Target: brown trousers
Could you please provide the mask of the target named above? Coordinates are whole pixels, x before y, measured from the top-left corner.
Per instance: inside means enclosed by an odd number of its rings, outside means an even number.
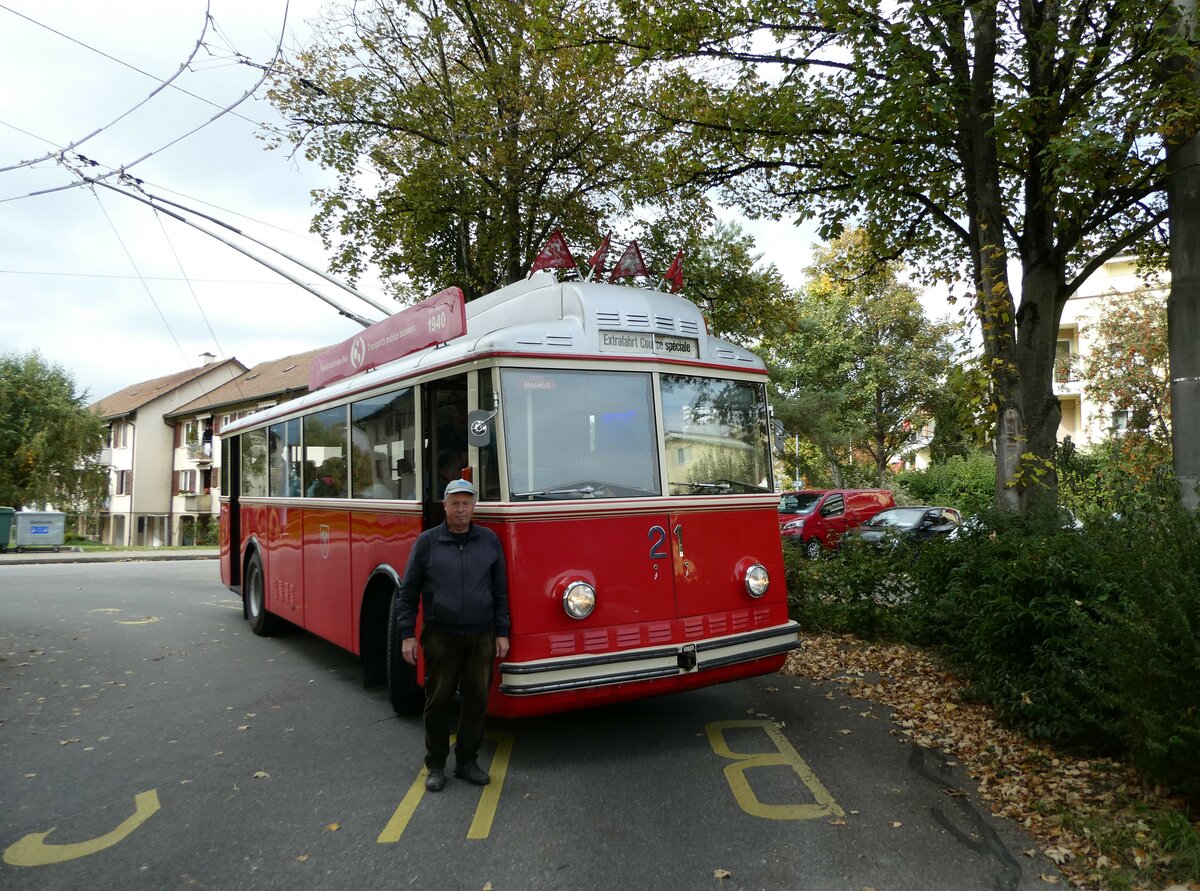
[[[425,659],[425,705],[423,714],[426,746],[425,767],[432,769],[445,767],[449,751],[449,741],[456,691],[461,693],[455,752],[456,764],[475,763],[482,740],[495,654],[495,634],[491,632],[479,634],[457,635],[426,627],[422,631],[420,640]]]

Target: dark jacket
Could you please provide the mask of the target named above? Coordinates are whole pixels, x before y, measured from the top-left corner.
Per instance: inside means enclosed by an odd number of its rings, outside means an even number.
[[[411,552],[398,595],[397,624],[401,639],[415,636],[418,599],[423,606],[424,625],[455,634],[470,634],[494,631],[499,637],[509,637],[510,627],[505,560],[499,539],[493,531],[472,523],[463,546],[457,542],[444,523],[419,535]]]

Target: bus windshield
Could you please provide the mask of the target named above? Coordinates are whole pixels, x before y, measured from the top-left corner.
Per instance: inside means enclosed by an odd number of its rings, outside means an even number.
[[[759,384],[693,376],[663,374],[661,380],[665,443],[670,493],[677,495],[713,495],[768,491],[771,484],[764,390]]]
[[[502,372],[505,437],[511,493],[515,500],[640,497],[660,494],[659,447],[664,451],[671,495],[716,495],[764,491],[770,486],[765,397],[762,385],[695,376],[662,374],[661,379],[664,439],[658,443],[653,408],[653,379],[650,373],[507,369]]]
[[[512,498],[520,500],[632,497],[660,494],[657,451],[654,436],[652,381],[650,374],[554,370],[505,369],[502,374],[505,438]]]

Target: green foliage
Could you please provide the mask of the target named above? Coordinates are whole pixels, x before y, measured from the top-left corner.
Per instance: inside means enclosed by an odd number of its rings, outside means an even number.
[[[788,330],[763,337],[762,349],[770,366],[775,412],[788,431],[810,440],[826,458],[835,482],[850,486],[844,475],[856,451],[869,456],[873,468],[867,485],[884,485],[889,461],[923,424],[953,356],[950,326],[927,321],[914,288],[899,282],[897,266],[872,261],[872,246],[864,232],[850,232],[819,253],[808,271],[810,280],[796,304],[796,317]]]
[[[334,267],[355,279],[371,264],[406,297],[458,284],[470,299],[523,277],[552,230],[560,227],[572,245],[598,245],[606,229],[644,206],[669,206],[682,232],[686,222],[706,217],[706,203],[691,190],[679,189],[669,196],[656,184],[661,170],[654,146],[657,128],[633,97],[644,92],[620,49],[595,43],[565,45],[564,35],[579,27],[581,12],[539,2],[500,0],[372,0],[330,12],[317,38],[276,74],[269,97],[291,123],[285,141],[339,177],[335,186],[315,192],[318,208],[314,227],[335,250]]]
[[[895,638],[903,636],[901,630],[906,618],[903,611],[895,609],[895,604],[905,598],[909,583],[892,553],[881,552],[856,540],[847,540],[839,552],[816,560],[806,559],[802,547],[786,546],[784,552],[790,615],[807,630],[828,633],[853,633],[864,637]]]
[[[996,472],[994,455],[986,451],[974,451],[967,455],[932,464],[923,470],[900,472],[895,479],[906,503],[942,505],[957,508],[964,517],[987,510],[993,504]]]
[[[938,541],[897,552],[869,553],[849,542],[839,557],[809,562],[788,554],[787,571],[792,615],[807,628],[905,640],[937,649],[971,684],[974,695],[1029,734],[1087,750],[1124,755],[1150,779],[1200,801],[1200,775],[1194,769],[1200,754],[1200,523],[1174,498],[1174,482],[1166,474],[1116,502],[1120,518],[1095,519],[1083,532],[1065,529],[1057,514],[1024,516],[992,511],[975,518],[954,540]]]
[[[1102,441],[1086,451],[1079,451],[1069,439],[1060,444],[1057,454],[1057,470],[1060,481],[1060,501],[1086,521],[1101,520],[1126,512],[1154,515],[1172,509],[1165,499],[1172,500],[1170,485],[1162,485],[1171,475],[1171,455],[1168,445],[1136,432]]]
[[[625,47],[634,42],[656,77],[658,111],[682,135],[666,151],[678,182],[714,184],[749,215],[818,220],[822,237],[833,239],[856,225],[870,229],[882,259],[902,255],[927,278],[945,283],[968,281],[966,297],[980,323],[992,399],[986,404],[1004,455],[1012,446],[1042,462],[1052,457],[1059,413],[1049,410],[1055,344],[1043,333],[1058,326],[1063,295],[1072,292],[1098,263],[1156,240],[1165,241],[1167,142],[1196,133],[1200,95],[1186,82],[1200,49],[1188,43],[1171,0],[1121,1],[1099,7],[1086,0],[955,5],[925,0],[900,5],[831,0],[815,6],[770,0],[668,5],[614,0],[622,15],[606,23],[607,9],[595,8],[596,32]],[[1006,461],[1001,470],[1005,505],[1021,512],[1054,490],[1054,475],[1016,477],[1017,465]],[[1022,278],[1010,282],[1010,264]]]
[[[1162,295],[1143,290],[1108,300],[1094,325],[1088,326],[1094,342],[1084,363],[1085,395],[1099,403],[1132,413],[1129,429],[1139,431],[1165,445],[1170,443],[1170,381],[1166,302]]]
[[[0,355],[0,504],[17,508],[48,503],[62,508],[98,502],[104,496],[108,476],[96,463],[105,438],[103,421],[88,410],[86,392],[76,393],[73,377],[60,366],[48,363],[36,351],[22,355],[12,353]]]

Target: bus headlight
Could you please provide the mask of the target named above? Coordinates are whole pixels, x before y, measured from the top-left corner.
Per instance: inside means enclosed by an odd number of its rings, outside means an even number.
[[[564,610],[572,619],[584,619],[592,613],[596,604],[596,593],[592,585],[582,581],[575,581],[568,585],[564,592],[562,600]]]
[[[756,563],[746,569],[744,577],[744,583],[748,594],[755,599],[764,595],[769,587],[769,575],[765,567]]]

